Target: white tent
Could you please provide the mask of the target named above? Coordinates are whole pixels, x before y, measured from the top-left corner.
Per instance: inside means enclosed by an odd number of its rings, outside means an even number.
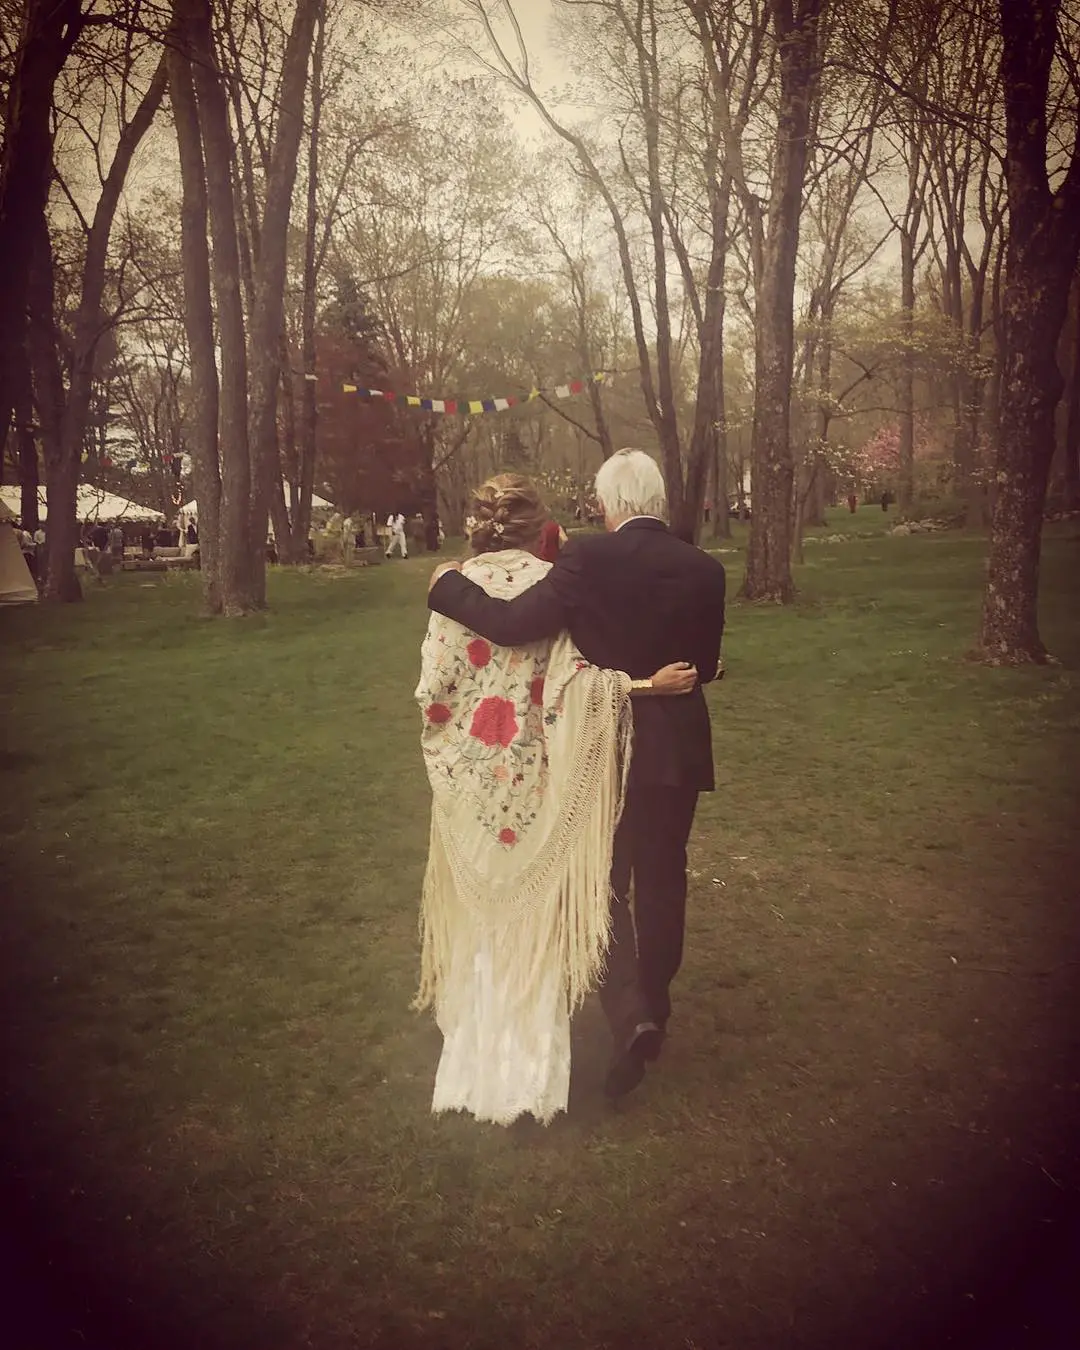
[[[77,490],[76,512],[79,520],[106,521],[116,520],[133,521],[164,520],[163,513],[128,500],[99,488],[81,484]],[[0,500],[11,511],[17,513],[21,508],[21,490],[16,487],[0,487]],[[39,519],[47,519],[47,496],[44,488],[38,487]]]
[[[15,515],[0,499],[0,605],[30,603],[38,601],[38,593],[19,545],[15,530],[10,522]]]
[[[193,516],[198,517],[198,505],[196,500],[193,499],[180,508],[181,513],[184,517]],[[332,504],[317,494],[312,494],[311,506],[316,509],[333,509]]]

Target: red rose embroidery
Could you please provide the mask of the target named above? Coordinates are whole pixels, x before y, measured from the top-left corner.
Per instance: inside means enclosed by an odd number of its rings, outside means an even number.
[[[500,843],[510,846],[515,844],[517,840],[516,832],[510,828],[503,828],[498,837]]]
[[[544,697],[544,686],[545,682],[544,677],[537,677],[531,681],[530,688],[530,700],[533,705],[542,706]]]
[[[447,705],[440,703],[433,703],[427,707],[425,715],[429,723],[440,725],[445,723],[451,719],[452,715],[452,711]]]
[[[489,662],[492,654],[490,644],[481,638],[476,638],[468,643],[466,650],[468,658],[472,665],[479,668],[486,666]]]
[[[519,729],[515,715],[513,702],[504,698],[490,697],[483,700],[475,710],[470,728],[470,735],[480,740],[488,746],[500,745],[508,747]]]

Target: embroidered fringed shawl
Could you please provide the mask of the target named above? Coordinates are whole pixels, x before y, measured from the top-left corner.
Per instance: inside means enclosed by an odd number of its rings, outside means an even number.
[[[422,649],[422,674],[415,694],[423,714],[422,750],[433,794],[430,846],[421,906],[421,979],[415,1007],[439,1007],[454,964],[478,935],[494,954],[506,986],[522,1002],[558,971],[572,1012],[601,976],[609,934],[610,872],[614,834],[624,800],[633,734],[628,675],[588,665],[566,635],[516,648],[498,648],[444,616],[432,615]],[[545,576],[550,565],[521,550],[506,550],[471,558],[462,571],[491,595],[508,600]]]

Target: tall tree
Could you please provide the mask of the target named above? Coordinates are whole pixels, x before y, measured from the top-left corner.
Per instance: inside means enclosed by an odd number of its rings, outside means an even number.
[[[743,593],[748,599],[787,602],[794,594],[791,570],[792,513],[794,474],[790,434],[791,400],[794,357],[794,296],[798,242],[813,106],[817,94],[823,57],[821,23],[828,0],[769,0],[773,31],[780,62],[776,140],[760,281],[756,294],[755,399],[752,475],[753,510]]]
[[[176,131],[181,179],[180,241],[184,292],[184,317],[190,365],[190,389],[191,407],[187,440],[199,513],[201,571],[205,606],[210,613],[221,613],[224,604],[219,553],[222,487],[219,448],[220,389],[215,354],[215,338],[208,228],[209,218],[207,177],[192,66],[193,26],[199,20],[193,4],[179,0],[174,6],[166,53],[170,97]]]
[[[999,44],[993,16],[985,5],[962,9],[949,17],[948,33],[935,32],[925,59],[931,96],[941,105],[962,112],[964,120],[923,116],[935,229],[927,232],[939,279],[942,312],[951,327],[955,351],[947,376],[952,419],[952,484],[954,493],[964,501],[968,525],[982,525],[984,496],[978,459],[984,435],[984,391],[988,364],[982,354],[992,262],[1003,245],[1005,190],[997,123],[1000,115]],[[973,240],[971,225],[973,202],[980,228]]]
[[[302,135],[305,93],[316,24],[324,0],[297,0],[284,56],[272,150],[266,181],[249,337],[252,356],[250,399],[251,450],[252,454],[250,593],[252,607],[265,606],[265,523],[269,515],[271,500],[281,498],[281,473],[277,431],[277,403],[280,385],[288,236],[292,198]]]
[[[276,423],[281,371],[283,309],[290,210],[303,126],[304,95],[316,21],[323,0],[297,0],[285,44],[270,139],[266,147],[259,218],[244,220],[227,94],[228,83],[214,36],[212,0],[175,0],[173,10],[174,57],[169,70],[175,93],[186,105],[176,124],[185,195],[185,291],[200,320],[189,326],[196,403],[203,421],[196,486],[202,541],[217,517],[216,576],[207,577],[207,601],[211,610],[239,616],[265,605],[265,530],[272,492],[281,486]],[[220,382],[205,317],[205,246],[191,236],[207,223],[212,243],[211,279],[220,354]],[[215,512],[215,456],[209,446],[209,410],[216,401],[218,413],[214,444],[220,452],[220,505]],[[244,305],[245,265],[249,276],[249,316]],[[241,237],[248,243],[249,262],[242,261]]]
[[[1080,279],[1076,279],[1073,288],[1073,303],[1066,419],[1063,448],[1063,505],[1067,511],[1080,511]]]
[[[496,6],[484,0],[462,0],[481,31],[490,59],[479,57],[486,66],[532,104],[549,129],[573,150],[578,172],[603,203],[609,215],[631,317],[642,398],[660,454],[673,524],[679,532],[696,538],[713,442],[716,373],[708,367],[706,379],[697,381],[702,413],[687,446],[679,426],[682,378],[676,322],[679,308],[678,278],[670,256],[672,252],[686,278],[673,191],[678,179],[678,156],[670,130],[672,92],[666,80],[669,71],[679,74],[682,27],[673,25],[671,7],[660,0],[596,0],[596,37],[603,60],[593,73],[610,75],[606,95],[617,102],[620,133],[616,145],[608,145],[559,117],[534,85],[529,56],[512,3]],[[716,340],[717,292],[694,311],[705,334],[706,362],[712,361],[709,344]],[[499,14],[510,24],[513,49],[495,31]]]
[[[118,72],[123,91],[115,100],[115,127],[106,130],[108,118],[101,114],[102,129],[92,140],[100,175],[100,190],[90,219],[75,208],[86,234],[78,287],[78,298],[72,322],[66,389],[59,380],[61,338],[55,308],[36,304],[31,315],[37,404],[41,413],[44,436],[48,506],[46,598],[61,602],[81,599],[81,590],[74,569],[74,551],[78,542],[77,491],[99,346],[115,319],[103,311],[111,239],[122,192],[135,152],[149,129],[165,94],[165,58],[160,55],[143,90],[138,89],[139,71],[154,54],[145,41],[135,44],[131,36],[142,19],[138,2],[125,14],[126,24],[116,41],[103,41],[100,51],[88,55],[101,61],[94,83],[105,106],[110,105]],[[38,229],[34,269],[52,274],[54,263],[52,244],[43,221]],[[51,274],[40,282],[42,301],[55,290]],[[104,168],[105,143],[112,140],[112,155]],[[45,412],[45,400],[54,404]]]
[[[986,660],[999,665],[1046,661],[1048,655],[1039,635],[1037,610],[1041,537],[1045,497],[1054,444],[1054,415],[1064,385],[1056,354],[1067,310],[1070,284],[1080,251],[1080,142],[1075,114],[1078,87],[1072,82],[1072,145],[1054,165],[1057,188],[1051,186],[1048,99],[1056,54],[1066,43],[1061,27],[1061,0],[998,0],[1002,40],[1002,77],[1006,118],[1006,172],[1009,212],[1004,288],[1002,373],[991,541],[981,627],[981,649]]]
[[[319,437],[320,383],[325,391],[327,372],[317,369],[317,333],[321,309],[326,307],[324,274],[350,186],[362,177],[365,158],[373,154],[376,141],[389,135],[406,117],[395,109],[378,111],[364,107],[350,75],[349,60],[355,59],[356,37],[345,27],[342,5],[329,14],[321,10],[317,18],[307,101],[302,259],[298,265],[299,311],[287,314],[281,385],[281,467],[289,498],[275,492],[271,499],[271,511],[280,560],[295,563],[306,560]]]
[[[18,47],[4,115],[4,132],[0,172],[0,334],[0,436],[6,434],[17,399],[17,382],[25,365],[26,319],[32,261],[48,199],[52,166],[51,116],[55,83],[89,19],[80,0],[27,0],[22,34]]]

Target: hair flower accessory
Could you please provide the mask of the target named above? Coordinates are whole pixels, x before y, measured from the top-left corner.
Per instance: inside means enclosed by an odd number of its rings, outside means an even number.
[[[494,521],[492,528],[494,534],[497,538],[501,538],[503,536],[505,527],[502,521]]]

